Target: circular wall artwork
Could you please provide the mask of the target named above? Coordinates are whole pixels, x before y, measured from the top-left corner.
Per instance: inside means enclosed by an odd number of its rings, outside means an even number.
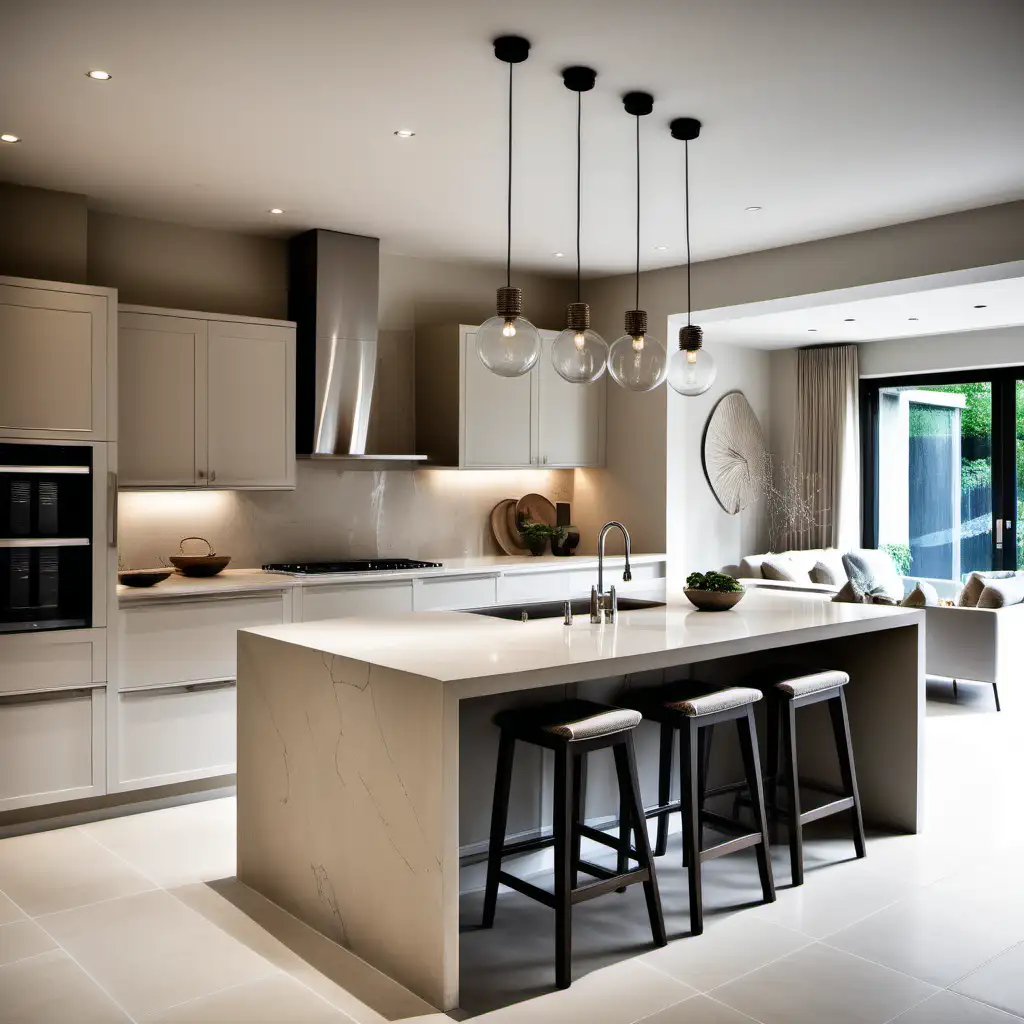
[[[735,515],[757,498],[763,491],[767,457],[762,429],[754,412],[743,394],[736,390],[723,396],[712,411],[705,428],[702,450],[702,458],[706,477],[713,493],[724,511]]]

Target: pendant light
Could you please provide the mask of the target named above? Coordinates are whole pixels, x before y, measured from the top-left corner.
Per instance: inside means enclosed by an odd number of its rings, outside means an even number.
[[[684,170],[687,325],[679,330],[679,349],[671,358],[668,371],[668,383],[679,394],[690,397],[700,395],[710,389],[716,377],[716,367],[713,359],[703,347],[703,336],[702,327],[691,324],[691,257],[689,223],[690,204],[689,200],[688,143],[699,136],[701,121],[683,116],[672,121],[669,127],[673,138],[684,141]]]
[[[648,316],[645,310],[636,308],[625,312],[625,334],[614,342],[610,351],[608,369],[615,382],[631,391],[644,392],[652,390],[664,382],[667,362],[665,347],[648,333]],[[639,307],[640,277],[640,217],[641,203],[640,118],[653,112],[653,96],[643,92],[630,92],[623,97],[624,108],[636,121],[636,306]]]
[[[520,287],[511,287],[512,178],[513,132],[513,66],[526,60],[529,54],[530,44],[526,39],[516,36],[501,36],[494,41],[494,55],[509,67],[508,92],[508,163],[506,284],[497,290],[496,316],[489,318],[476,331],[477,354],[486,367],[497,375],[508,377],[522,377],[533,368],[541,352],[541,337],[536,327],[522,316],[522,295]]]
[[[601,336],[590,328],[590,306],[581,300],[581,131],[582,93],[593,89],[597,73],[589,67],[575,66],[564,69],[562,73],[565,87],[577,94],[576,144],[576,301],[567,306],[566,327],[555,339],[551,348],[552,362],[557,373],[569,383],[588,384],[597,381],[606,369],[608,357],[608,345]]]

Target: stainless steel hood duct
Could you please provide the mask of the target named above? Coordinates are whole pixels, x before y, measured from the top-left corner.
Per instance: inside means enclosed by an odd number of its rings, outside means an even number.
[[[298,454],[317,458],[422,461],[426,456],[366,453],[377,359],[379,271],[379,239],[319,229],[296,236],[289,242],[289,318],[297,322],[296,380],[297,385],[296,442]]]

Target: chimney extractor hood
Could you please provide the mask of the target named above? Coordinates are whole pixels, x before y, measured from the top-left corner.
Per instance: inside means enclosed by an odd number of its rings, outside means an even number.
[[[296,446],[298,455],[326,459],[424,461],[427,456],[367,453],[366,446],[377,361],[379,266],[379,239],[320,229],[298,235],[289,242],[289,318],[296,321]]]

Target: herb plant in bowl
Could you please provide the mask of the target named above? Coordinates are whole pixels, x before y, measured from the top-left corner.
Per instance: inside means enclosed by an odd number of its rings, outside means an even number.
[[[525,544],[533,555],[543,555],[551,537],[561,538],[564,532],[564,528],[550,526],[546,524],[526,519],[519,523],[519,530]]]
[[[698,610],[709,611],[718,611],[731,609],[741,600],[745,592],[743,585],[735,578],[727,574],[711,571],[707,573],[692,572],[687,578],[687,586],[684,592],[688,599]]]

